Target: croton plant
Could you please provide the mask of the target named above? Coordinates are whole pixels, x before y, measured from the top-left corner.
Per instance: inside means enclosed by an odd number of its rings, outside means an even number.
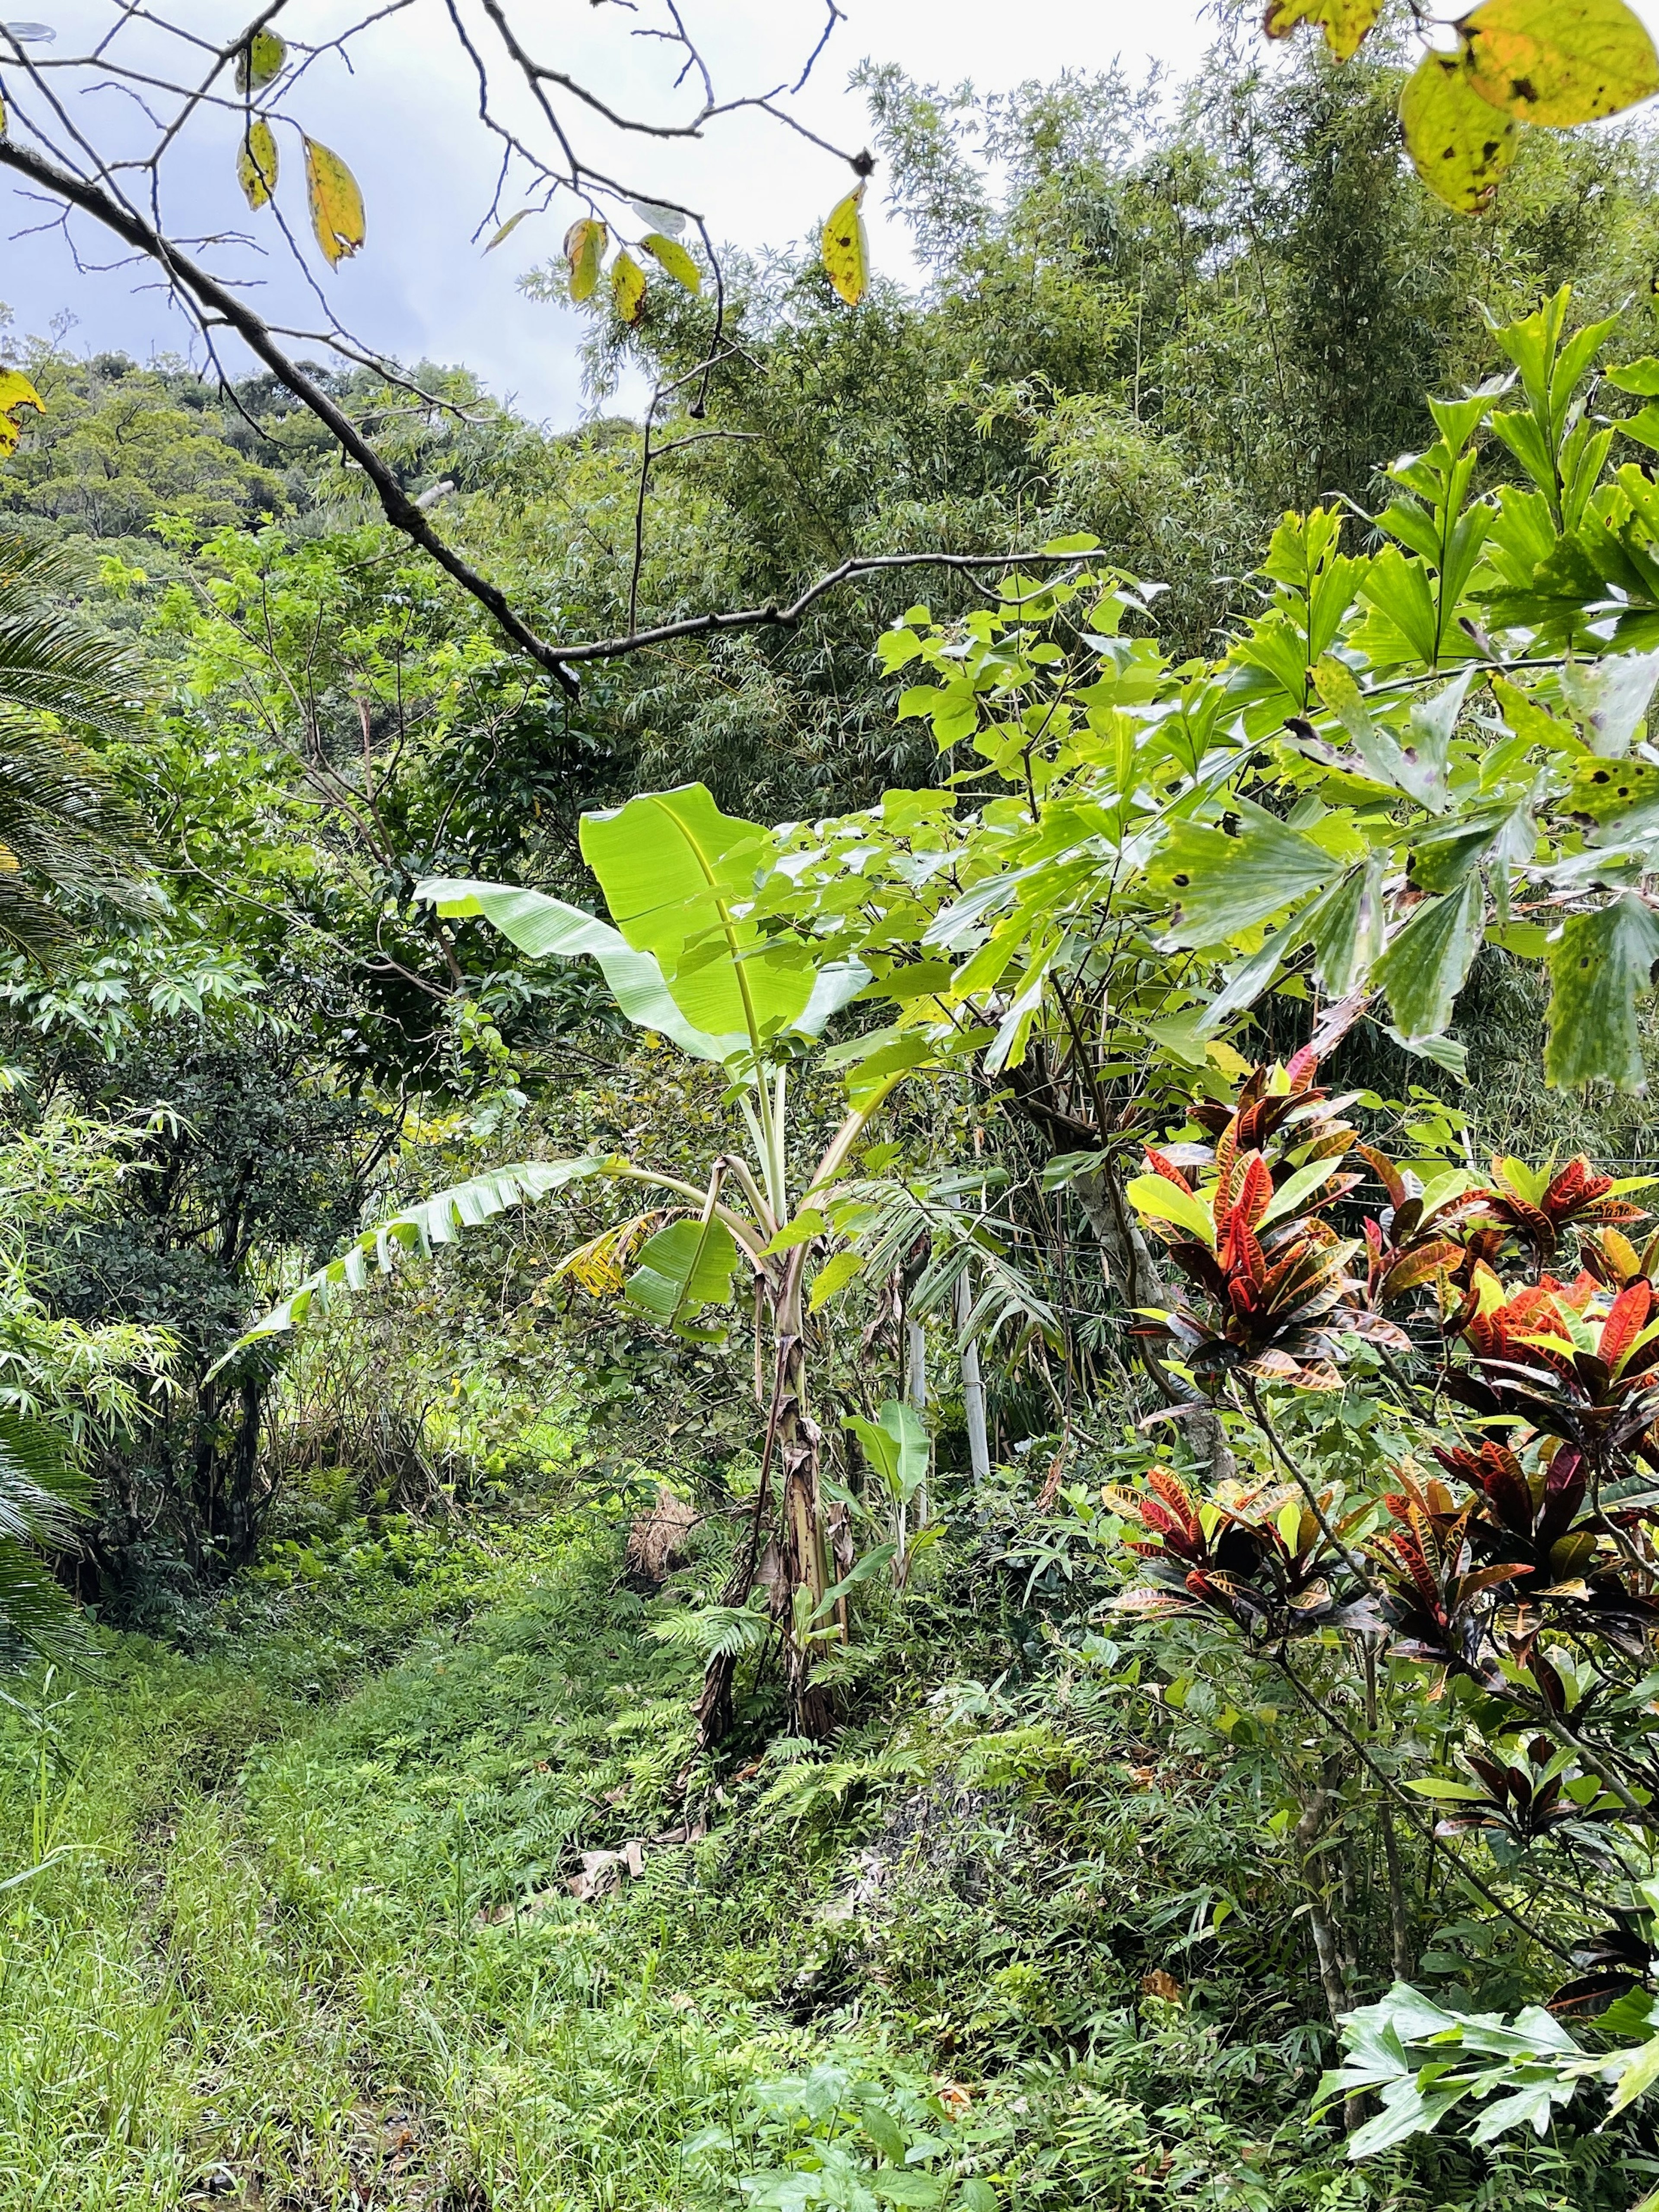
[[[1146,1322],[1204,1393],[1246,1413],[1268,1446],[1269,1479],[1224,1484],[1202,1501],[1170,1470],[1153,1468],[1142,1492],[1114,1491],[1110,1502],[1133,1526],[1146,1576],[1122,1601],[1133,1611],[1212,1613],[1261,1643],[1335,1627],[1385,1637],[1395,1654],[1475,1678],[1486,1690],[1557,1717],[1565,1709],[1559,1676],[1542,1647],[1564,1637],[1638,1658],[1659,1623],[1659,1232],[1638,1247],[1629,1233],[1646,1218],[1633,1196],[1650,1179],[1617,1182],[1581,1158],[1541,1170],[1499,1158],[1490,1176],[1450,1168],[1426,1181],[1365,1143],[1305,1050],[1281,1066],[1256,1066],[1231,1105],[1195,1099],[1180,1139],[1152,1149],[1128,1194],[1186,1282],[1186,1295]],[[1420,1417],[1421,1454],[1401,1462],[1380,1497],[1316,1489],[1279,1439],[1263,1388],[1334,1393],[1362,1353]]]

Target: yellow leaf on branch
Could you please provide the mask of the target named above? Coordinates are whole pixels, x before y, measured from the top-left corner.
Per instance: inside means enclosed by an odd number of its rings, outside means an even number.
[[[567,230],[562,249],[569,271],[569,292],[572,301],[580,303],[592,296],[597,286],[602,262],[608,241],[606,224],[594,217],[580,219]]]
[[[1340,61],[1351,58],[1372,28],[1381,12],[1382,0],[1269,0],[1262,24],[1267,38],[1284,39],[1301,22],[1322,27],[1330,52]]]
[[[617,313],[623,323],[631,326],[639,321],[644,311],[647,292],[647,280],[639,264],[625,249],[619,252],[611,271],[613,297]]]
[[[1452,209],[1464,214],[1481,214],[1491,205],[1501,176],[1514,161],[1522,127],[1512,117],[1502,114],[1471,88],[1461,57],[1436,52],[1426,53],[1404,88],[1399,110],[1405,142],[1416,170],[1425,184]]]
[[[1470,87],[1482,100],[1524,122],[1566,128],[1614,114],[1659,92],[1659,58],[1649,33],[1624,0],[1486,0],[1457,24]]]
[[[250,125],[237,156],[237,179],[251,209],[257,210],[270,203],[277,180],[278,170],[277,148],[269,124],[264,117],[255,117]]]
[[[19,370],[0,370],[0,458],[9,457],[18,447],[21,428],[16,418],[18,410],[26,405],[45,413],[45,404],[30,380]]]
[[[273,81],[282,70],[286,58],[287,45],[281,36],[266,27],[255,31],[238,51],[235,75],[236,90],[242,94],[259,90]]]
[[[701,272],[689,251],[677,240],[659,232],[653,232],[641,240],[641,248],[653,258],[662,268],[690,293],[697,294],[701,289]]]
[[[312,225],[321,251],[331,267],[356,253],[363,245],[366,234],[364,206],[359,188],[347,165],[332,151],[307,137],[304,141],[306,167]]]
[[[868,246],[861,210],[866,185],[862,182],[834,209],[823,228],[822,247],[824,267],[835,290],[848,305],[857,306],[863,295],[868,282]]]

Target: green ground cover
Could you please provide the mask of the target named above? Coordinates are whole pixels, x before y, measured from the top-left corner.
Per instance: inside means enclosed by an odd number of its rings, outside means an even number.
[[[883,1716],[810,1762],[775,1748],[686,1807],[673,1796],[696,1660],[647,1632],[668,1604],[623,1586],[625,1510],[573,1497],[433,1525],[394,1519],[293,1544],[194,1626],[184,1649],[106,1634],[98,1677],[28,1685],[0,1729],[7,1869],[46,1868],[0,1898],[0,2205],[171,2206],[517,2208],[721,2206],[1623,2206],[1630,2192],[1589,2142],[1518,2144],[1485,2176],[1443,2162],[1347,2169],[1332,2134],[1305,2124],[1316,2039],[1273,1999],[1195,1974],[1173,2002],[1143,1990],[1147,1958],[1184,1956],[1169,1914],[1128,1941],[1136,1865],[1191,1914],[1179,1863],[1205,1848],[1175,1796],[1126,1784],[1125,1748],[1081,1676],[1061,1705],[1064,1735],[991,1687],[922,1680],[928,1596],[893,1631],[913,1664]],[[595,1898],[572,1895],[586,1854],[619,1850],[642,1838],[642,1872]]]

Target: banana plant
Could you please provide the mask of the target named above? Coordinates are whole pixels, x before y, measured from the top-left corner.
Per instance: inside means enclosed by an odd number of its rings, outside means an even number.
[[[805,940],[764,927],[754,912],[757,881],[779,856],[775,833],[721,812],[702,785],[635,797],[621,808],[584,817],[580,847],[607,899],[610,923],[536,890],[446,878],[424,880],[415,893],[447,920],[483,919],[531,958],[594,958],[619,1009],[634,1025],[726,1070],[750,1139],[750,1157],[722,1151],[711,1158],[702,1184],[617,1153],[511,1164],[443,1191],[368,1231],[256,1324],[225,1358],[264,1338],[295,1328],[406,1253],[425,1253],[503,1211],[592,1177],[640,1184],[653,1193],[653,1211],[568,1259],[574,1273],[604,1274],[632,1251],[625,1296],[682,1337],[709,1340],[726,1333],[708,1314],[734,1304],[733,1278],[744,1284],[754,1316],[756,1395],[766,1425],[757,1498],[723,1602],[744,1605],[772,1535],[781,1571],[774,1578],[794,1727],[816,1736],[830,1727],[829,1698],[811,1680],[813,1644],[795,1624],[820,1616],[832,1577],[819,1483],[819,1431],[809,1409],[806,1317],[812,1277],[831,1240],[839,1186],[863,1133],[903,1071],[848,1075],[849,1109],[798,1193],[791,1186],[787,1137],[789,1071],[871,975],[858,960],[827,961]],[[730,1723],[737,1653],[713,1656],[697,1709],[700,1746],[717,1741]],[[833,1260],[820,1286],[834,1289]]]

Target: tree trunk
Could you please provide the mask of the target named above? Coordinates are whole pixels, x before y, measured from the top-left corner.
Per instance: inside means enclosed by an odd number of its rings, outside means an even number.
[[[977,1340],[964,1335],[973,1302],[969,1273],[965,1268],[957,1283],[956,1298],[957,1329],[963,1339],[960,1358],[964,1413],[971,1474],[976,1487],[988,1480],[990,1466],[986,1421],[985,1398]]]
[[[723,1605],[743,1606],[750,1596],[762,1552],[762,1531],[769,1514],[772,1467],[778,1465],[782,1484],[778,1552],[780,1571],[772,1605],[783,1636],[791,1727],[798,1733],[820,1741],[828,1735],[835,1720],[830,1695],[810,1682],[811,1648],[798,1632],[817,1614],[830,1585],[825,1523],[818,1477],[821,1435],[805,1407],[805,1358],[801,1292],[805,1247],[793,1254],[781,1287],[768,1287],[775,1354],[774,1381],[755,1509],[743,1547],[721,1596]],[[710,1660],[694,1711],[699,1753],[720,1741],[732,1726],[736,1658],[729,1654]]]
[[[1103,1161],[1101,1167],[1076,1177],[1073,1185],[1101,1248],[1107,1274],[1131,1308],[1168,1308],[1174,1301],[1113,1169]],[[1176,1408],[1196,1458],[1207,1465],[1212,1482],[1231,1478],[1236,1466],[1218,1414],[1199,1395],[1176,1382],[1146,1339],[1138,1339],[1142,1362],[1167,1406]]]

